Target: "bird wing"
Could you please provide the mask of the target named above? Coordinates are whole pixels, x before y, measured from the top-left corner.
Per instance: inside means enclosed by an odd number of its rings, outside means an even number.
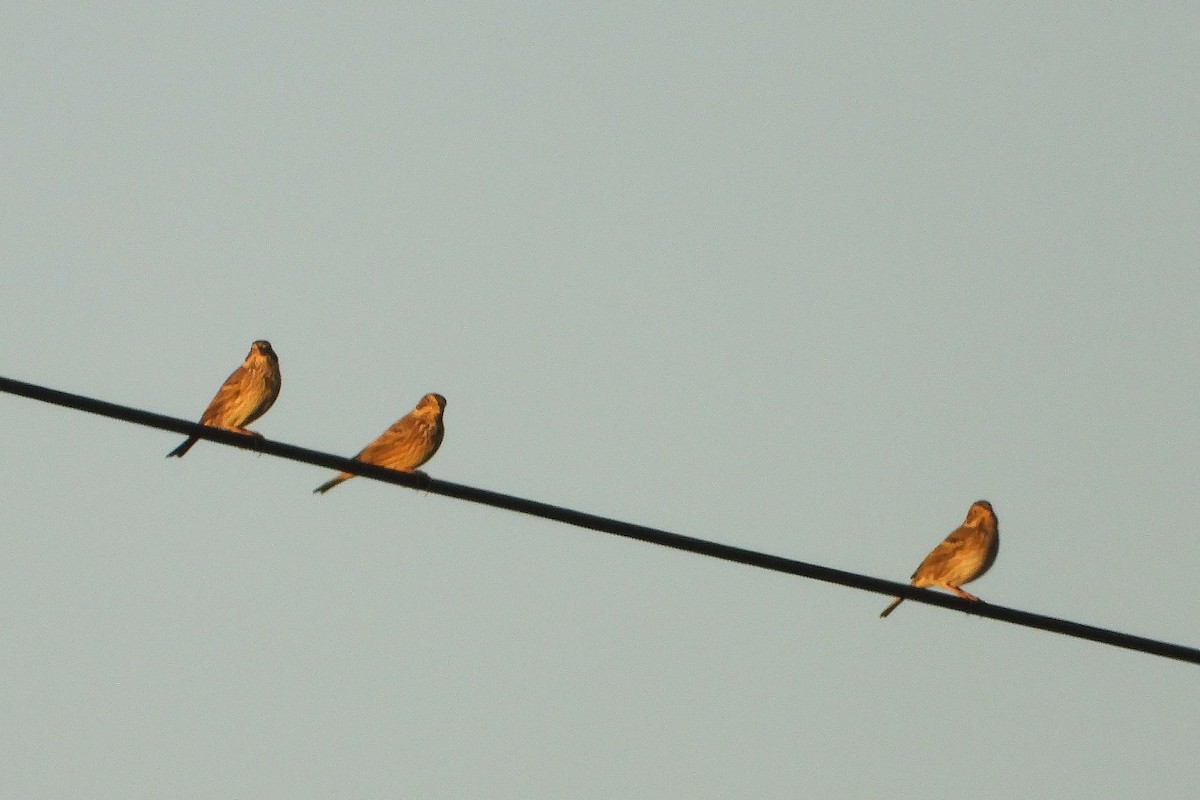
[[[417,420],[410,416],[405,416],[395,423],[376,439],[369,444],[356,456],[358,460],[383,466],[391,466],[388,462],[392,461],[402,443],[410,439],[417,425]]]
[[[910,578],[915,579],[919,577],[939,577],[944,575],[948,567],[969,543],[974,530],[970,528],[960,527],[950,534],[929,553]]]
[[[237,368],[225,381],[211,400],[200,420],[202,424],[222,426],[228,423],[227,417],[229,409],[236,404],[246,373],[246,369],[244,365]]]

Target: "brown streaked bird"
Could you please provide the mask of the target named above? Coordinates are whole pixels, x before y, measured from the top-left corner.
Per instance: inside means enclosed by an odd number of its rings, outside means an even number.
[[[278,397],[281,385],[281,376],[278,359],[269,341],[257,340],[253,344],[243,364],[227,378],[211,401],[200,420],[201,424],[230,430],[254,436],[260,435],[244,427],[266,413]],[[200,438],[191,436],[166,457],[182,457]]]
[[[357,460],[404,472],[412,472],[429,460],[438,451],[444,437],[443,415],[447,400],[439,394],[430,393],[423,396],[414,409],[390,427],[355,456]],[[315,489],[313,493],[324,493],[344,481],[354,477],[353,473],[343,472]]]
[[[999,546],[998,520],[990,503],[983,499],[972,504],[963,524],[948,536],[929,553],[910,578],[914,587],[935,587],[945,589],[964,599],[979,602],[979,598],[960,587],[984,575],[995,561]],[[896,597],[880,616],[885,618],[903,601],[904,597]]]

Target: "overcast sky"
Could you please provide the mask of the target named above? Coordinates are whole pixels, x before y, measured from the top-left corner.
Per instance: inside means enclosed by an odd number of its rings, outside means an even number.
[[[1200,12],[1193,7],[1063,4],[481,5],[251,7],[212,3],[201,6],[9,5],[0,11],[0,374],[194,420],[255,339],[270,339],[282,362],[283,393],[256,428],[271,439],[352,455],[432,390],[448,397],[445,444],[426,469],[434,476],[798,559],[902,581],[980,498],[994,503],[1003,541],[995,567],[969,589],[995,603],[1197,646],[1200,351]],[[0,796],[32,798],[936,798],[1195,797],[1200,695],[1197,667],[911,603],[878,620],[888,598],[667,550],[361,479],[314,497],[328,471],[201,442],[181,462],[163,458],[182,438],[1,394],[4,519],[0,545]]]

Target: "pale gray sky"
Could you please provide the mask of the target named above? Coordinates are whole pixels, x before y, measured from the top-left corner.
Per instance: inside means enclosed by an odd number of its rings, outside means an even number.
[[[1200,11],[1186,4],[1129,9],[1101,4],[648,6],[644,3],[250,8],[234,2],[194,8],[14,5],[1,9],[0,374],[194,419],[255,338],[269,338],[282,359],[283,394],[257,428],[271,438],[352,455],[430,390],[448,397],[446,444],[427,468],[435,476],[868,574],[903,579],[980,497],[996,505],[1003,541],[996,567],[971,590],[994,602],[1192,645],[1200,643],[1196,602],[1200,271]],[[180,438],[2,395],[5,510],[0,556],[0,796],[38,798],[933,798],[1194,797],[1200,697],[1197,668],[912,604],[879,621],[886,598],[713,561],[360,480],[314,498],[326,471],[201,443],[179,463],[163,457]]]

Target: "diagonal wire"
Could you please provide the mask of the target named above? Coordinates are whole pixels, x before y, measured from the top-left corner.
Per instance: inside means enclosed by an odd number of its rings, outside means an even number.
[[[432,478],[422,473],[403,473],[345,457],[211,427],[190,421],[0,377],[0,391],[65,407],[280,457],[433,493],[714,558],[877,593],[896,596],[965,613],[1199,665],[1200,649],[987,603],[975,603],[954,596],[847,571],[799,561],[595,515],[510,495]]]

